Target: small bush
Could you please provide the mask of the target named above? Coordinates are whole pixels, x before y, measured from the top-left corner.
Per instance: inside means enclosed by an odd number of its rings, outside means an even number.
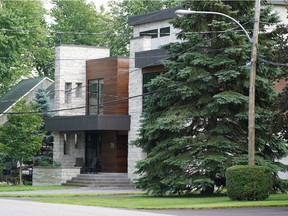
[[[272,190],[273,178],[272,172],[270,168],[262,166],[235,166],[227,169],[226,174],[226,184],[228,197],[232,200],[250,200],[248,201],[257,200],[264,200],[268,198],[271,191]]]

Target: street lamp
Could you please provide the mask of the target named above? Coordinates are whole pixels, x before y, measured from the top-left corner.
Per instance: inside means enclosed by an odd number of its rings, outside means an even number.
[[[258,39],[259,30],[260,8],[260,0],[256,0],[255,3],[255,18],[254,23],[253,38],[250,38],[250,37],[247,31],[238,21],[231,17],[225,14],[219,12],[207,11],[203,11],[181,10],[177,10],[176,9],[175,14],[179,15],[198,14],[214,14],[224,16],[230,19],[236,23],[245,33],[248,39],[252,44],[251,65],[250,75],[249,96],[249,108],[248,119],[249,117],[248,124],[248,159],[249,157],[248,165],[252,166],[255,165],[255,90],[256,68],[257,53]]]
[[[198,11],[190,10],[186,10],[178,9],[180,10],[176,10],[175,13],[176,14],[181,16],[181,15],[198,14],[212,14],[224,16],[232,20],[233,21],[243,30],[247,37],[250,43],[251,41],[252,43],[252,38],[250,38],[249,33],[247,31],[237,20],[230,16],[223,13],[211,11]]]

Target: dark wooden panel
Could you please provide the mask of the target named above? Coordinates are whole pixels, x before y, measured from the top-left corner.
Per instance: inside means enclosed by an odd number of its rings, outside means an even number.
[[[88,80],[99,79],[104,79],[104,114],[128,115],[128,103],[124,101],[116,101],[122,99],[128,97],[128,84],[129,58],[112,57],[110,58],[106,58],[91,60],[87,61],[86,66],[86,86],[88,86]],[[88,92],[87,88],[85,92]]]
[[[118,135],[117,138],[117,145],[116,154],[117,168],[117,172],[119,172],[126,173],[127,171],[128,162],[127,164],[128,151],[128,136],[126,135]]]

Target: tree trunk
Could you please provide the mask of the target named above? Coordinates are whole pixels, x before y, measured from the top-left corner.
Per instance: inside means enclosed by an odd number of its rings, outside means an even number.
[[[19,161],[20,166],[19,169],[19,185],[23,185],[22,176],[22,164],[23,160],[22,157]]]
[[[214,192],[214,186],[212,185],[208,185],[210,186],[207,186],[201,190],[201,195],[212,195]]]

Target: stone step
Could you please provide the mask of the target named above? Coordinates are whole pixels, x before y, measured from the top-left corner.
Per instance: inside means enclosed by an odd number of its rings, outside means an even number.
[[[112,187],[115,188],[119,187],[124,188],[134,188],[133,184],[132,183],[129,179],[127,174],[125,173],[99,173],[95,174],[80,174],[63,184],[62,185],[72,186],[89,187],[97,187],[101,188],[105,187],[110,188]]]

